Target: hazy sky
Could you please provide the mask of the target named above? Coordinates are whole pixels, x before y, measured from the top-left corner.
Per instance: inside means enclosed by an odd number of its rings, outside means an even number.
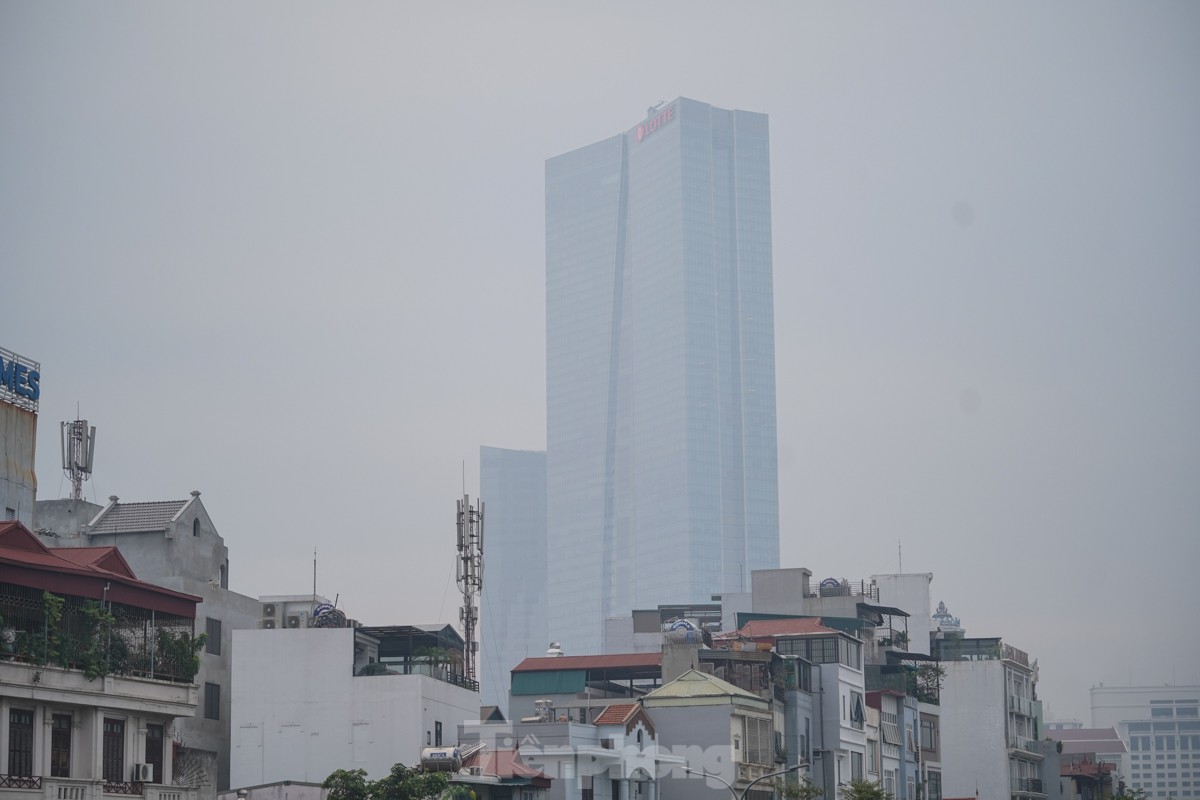
[[[89,499],[178,500],[197,488],[231,552],[231,588],[252,595],[309,592],[314,548],[319,552],[319,590],[366,624],[456,621],[453,512],[463,488],[478,493],[478,446],[544,448],[544,159],[633,127],[651,104],[679,96],[770,114],[783,565],[854,580],[898,570],[934,573],[933,602],[944,599],[972,636],[1000,636],[1037,657],[1051,714],[1087,719],[1089,685],[1200,681],[1200,185],[1200,5],[1191,2],[858,4],[732,3],[0,3],[0,344],[43,364],[38,452],[39,498],[63,497],[57,423],[81,413],[100,429]]]

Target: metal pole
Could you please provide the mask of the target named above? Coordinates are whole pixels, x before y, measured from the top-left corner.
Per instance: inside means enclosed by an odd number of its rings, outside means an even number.
[[[750,782],[743,791],[739,794],[735,788],[719,776],[699,770],[694,770],[686,766],[682,769],[689,774],[695,774],[707,778],[715,779],[731,791],[734,800],[744,800],[751,787],[760,782],[767,779],[781,776],[798,770],[807,766],[807,763],[799,763],[784,769],[766,774]]]

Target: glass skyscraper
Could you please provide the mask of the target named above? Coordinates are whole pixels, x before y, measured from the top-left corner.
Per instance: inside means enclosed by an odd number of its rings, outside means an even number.
[[[768,125],[765,114],[725,110],[683,97],[651,109],[644,120],[625,132],[549,160],[546,165],[547,407],[547,533],[548,633],[569,654],[599,653],[604,618],[664,603],[705,602],[715,593],[749,591],[750,570],[778,567],[779,547]]]
[[[484,531],[485,535],[483,584],[480,602],[480,652],[478,673],[482,705],[499,705],[507,715],[510,670],[525,658],[544,655],[549,643],[547,628],[546,477],[545,452],[515,450],[483,446],[480,452],[480,494],[485,506]]]

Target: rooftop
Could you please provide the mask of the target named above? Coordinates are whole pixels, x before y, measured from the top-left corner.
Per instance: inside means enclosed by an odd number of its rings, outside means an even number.
[[[150,532],[164,531],[191,500],[182,500],[128,503],[119,503],[115,496],[110,499],[110,503],[90,522],[89,531],[93,534],[104,534]]]

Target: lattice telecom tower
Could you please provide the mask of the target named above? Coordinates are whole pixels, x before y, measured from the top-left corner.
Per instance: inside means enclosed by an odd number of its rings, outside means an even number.
[[[65,421],[60,424],[62,459],[62,467],[72,484],[72,500],[82,500],[82,483],[91,477],[96,431],[94,426],[89,428],[87,420],[76,420],[71,422]]]
[[[478,649],[478,637],[477,628],[479,616],[478,600],[482,589],[484,515],[484,503],[477,499],[478,506],[471,506],[469,496],[465,495],[457,504],[457,584],[463,595],[463,603],[460,613],[464,639],[464,676],[471,680],[477,680],[476,669],[476,660]]]

